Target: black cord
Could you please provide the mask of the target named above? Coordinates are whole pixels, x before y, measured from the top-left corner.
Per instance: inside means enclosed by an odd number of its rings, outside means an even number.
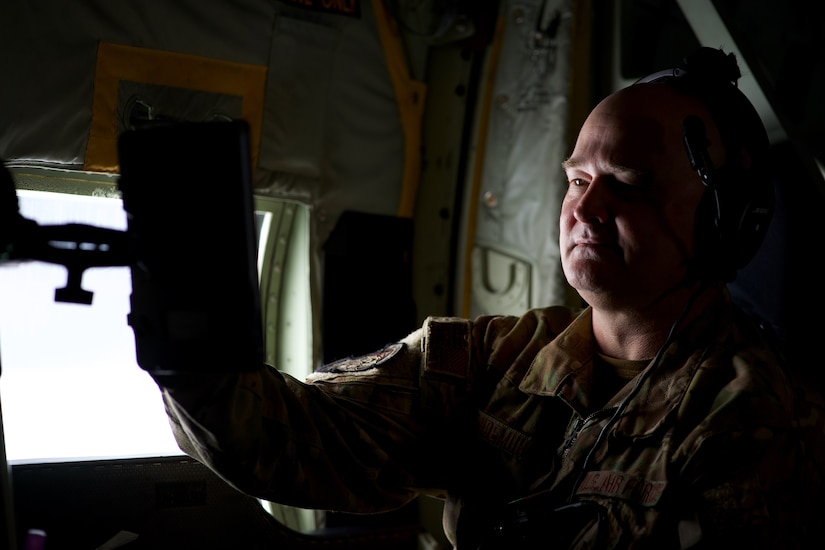
[[[631,390],[618,406],[611,417],[601,430],[596,440],[588,452],[575,482],[572,487],[568,502],[572,502],[578,487],[582,481],[596,450],[600,445],[610,428],[618,419],[629,403],[639,392],[643,384],[659,366],[665,350],[671,343],[675,336],[677,329],[689,312],[696,297],[706,288],[703,284],[696,292],[691,295],[679,317],[675,320],[664,343],[659,348],[651,364],[639,377]]]

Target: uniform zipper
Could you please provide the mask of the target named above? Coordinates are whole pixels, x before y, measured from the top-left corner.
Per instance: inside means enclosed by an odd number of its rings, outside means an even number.
[[[587,423],[592,420],[603,415],[608,416],[612,414],[616,409],[615,407],[605,409],[601,409],[583,417],[574,412],[575,423],[570,434],[565,441],[561,453],[561,467],[565,464],[571,449],[580,434]]]

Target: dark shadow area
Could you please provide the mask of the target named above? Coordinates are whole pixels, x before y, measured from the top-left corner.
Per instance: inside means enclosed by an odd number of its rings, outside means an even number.
[[[47,550],[74,550],[80,548],[96,549],[120,532],[136,533],[137,538],[123,546],[124,550],[171,550],[194,549],[205,550],[268,549],[298,550],[316,548],[343,550],[416,549],[420,527],[413,525],[396,525],[387,529],[353,527],[314,534],[302,534],[286,528],[269,515],[257,500],[234,489],[205,466],[190,457],[174,457],[125,459],[13,465],[11,470],[19,548],[23,548],[24,536],[29,529],[45,530]]]
[[[415,306],[412,295],[412,279],[411,264],[413,227],[411,219],[349,211],[344,211],[323,249],[323,282],[322,343],[324,363],[376,351],[402,338],[416,328]]]
[[[817,345],[823,334],[822,314],[825,310],[825,294],[822,290],[823,273],[818,256],[823,225],[821,221],[825,207],[825,200],[818,191],[818,182],[812,182],[810,175],[789,142],[772,147],[771,168],[775,184],[776,208],[762,247],[751,262],[742,269],[730,287],[733,299],[752,315],[765,322],[782,342],[793,363],[825,389],[825,370],[820,363]]]

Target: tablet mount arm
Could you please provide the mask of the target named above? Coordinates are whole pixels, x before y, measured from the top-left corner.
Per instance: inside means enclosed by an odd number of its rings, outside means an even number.
[[[88,305],[92,303],[93,293],[81,287],[84,270],[93,267],[127,266],[131,264],[134,254],[130,237],[123,231],[81,224],[43,225],[21,216],[13,179],[6,167],[0,163],[0,241],[0,262],[36,260],[65,266],[68,272],[66,286],[55,290],[55,301]]]

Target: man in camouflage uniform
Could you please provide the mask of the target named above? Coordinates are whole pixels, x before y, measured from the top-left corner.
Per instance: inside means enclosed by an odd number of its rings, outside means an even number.
[[[571,157],[563,164],[570,184],[562,206],[560,247],[565,275],[588,305],[581,312],[555,306],[528,312],[521,317],[431,318],[416,333],[375,353],[326,365],[304,384],[265,366],[250,372],[157,378],[179,445],[241,490],[263,498],[295,506],[357,512],[376,512],[400,507],[422,493],[446,498],[443,527],[459,550],[550,547],[647,548],[731,547],[754,548],[805,548],[821,506],[825,445],[822,397],[801,381],[759,326],[732,303],[725,285],[758,247],[771,205],[752,168],[768,148],[763,126],[734,84],[739,75],[733,57],[704,49],[681,69],[637,84],[604,99],[585,122]],[[692,147],[685,155],[684,136]]]

